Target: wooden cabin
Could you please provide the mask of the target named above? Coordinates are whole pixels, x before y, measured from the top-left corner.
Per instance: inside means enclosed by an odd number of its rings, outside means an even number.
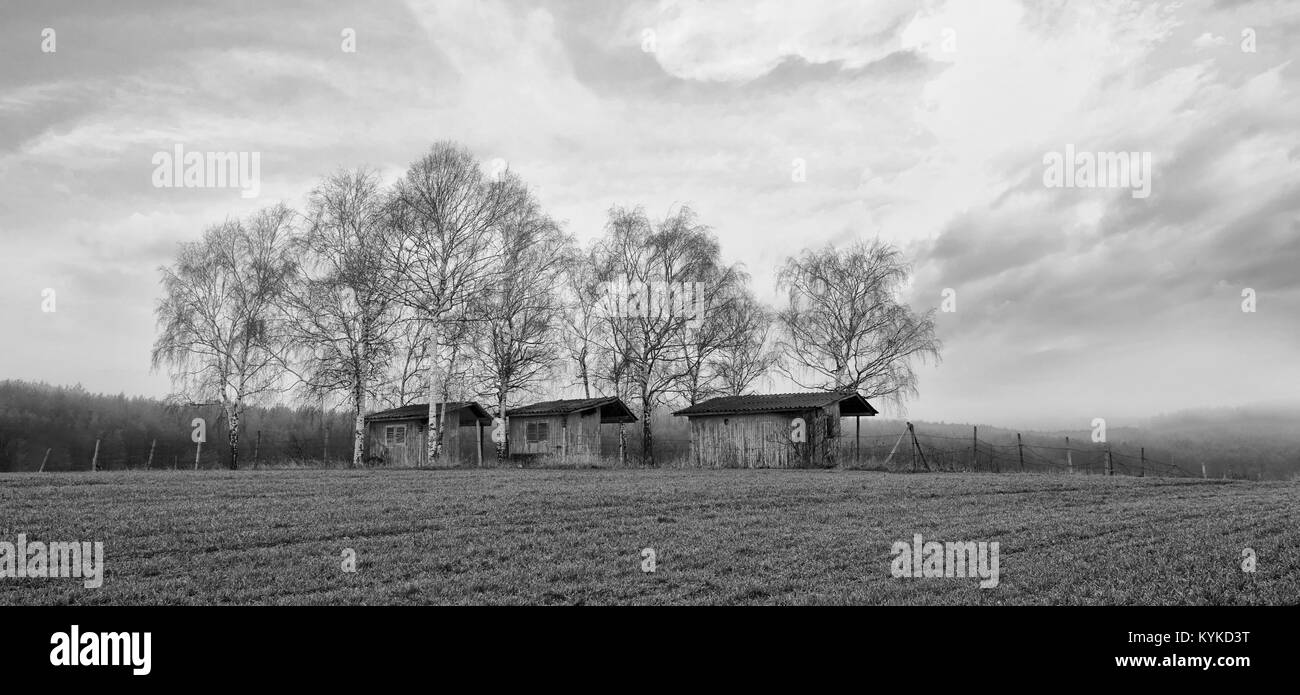
[[[782,468],[826,467],[838,465],[842,417],[876,416],[878,412],[857,392],[813,392],[719,397],[673,412],[674,416],[687,416],[690,426],[691,456],[696,465],[705,467]],[[800,436],[793,436],[798,424],[795,419],[803,420]]]
[[[373,464],[412,467],[429,466],[428,455],[429,404],[414,404],[366,415],[366,460]],[[482,456],[491,455],[490,426],[493,418],[479,403],[470,401],[439,403],[439,409],[445,407],[441,465],[470,466],[482,465]]]
[[[508,433],[508,451],[511,458],[551,455],[562,459],[571,456],[603,456],[602,434],[606,432],[602,427],[613,424],[622,425],[638,421],[629,408],[617,397],[556,400],[532,404],[507,410]]]

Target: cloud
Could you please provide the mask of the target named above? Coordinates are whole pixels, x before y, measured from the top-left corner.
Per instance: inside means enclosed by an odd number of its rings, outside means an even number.
[[[898,1],[865,4],[851,0],[822,0],[794,3],[771,0],[732,0],[702,3],[665,0],[643,10],[630,12],[621,32],[627,41],[640,44],[650,37],[655,58],[667,73],[683,79],[713,81],[751,80],[768,73],[787,60],[795,57],[812,64],[837,63],[846,68],[862,67],[903,48],[898,34],[904,23],[916,12],[914,3]]]
[[[1223,45],[1227,42],[1223,36],[1216,36],[1209,32],[1206,32],[1197,37],[1192,43],[1198,50],[1203,50]]]

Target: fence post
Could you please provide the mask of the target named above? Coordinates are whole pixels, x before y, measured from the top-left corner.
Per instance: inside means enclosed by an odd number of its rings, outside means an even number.
[[[1023,472],[1024,470],[1024,466],[1023,447],[1020,433],[1017,433],[1017,442],[1019,458],[1019,463],[1020,471]]]
[[[860,465],[860,415],[855,415],[855,437],[854,464],[855,466]]]
[[[1201,465],[1202,471],[1202,475],[1203,479],[1204,479],[1208,478],[1206,466],[1204,460]]]
[[[151,466],[154,455],[156,444],[156,438],[152,440],[149,456],[146,465],[147,470],[151,468]]]
[[[97,438],[94,451],[92,458],[92,472],[97,471],[97,463],[98,453],[100,445],[100,439]]]
[[[476,419],[477,457],[477,463],[479,468],[483,468],[483,426],[482,422]]]
[[[261,431],[260,429],[256,431],[256,439],[254,457],[254,467],[256,468],[260,459],[260,451]]]
[[[917,438],[913,427],[911,423],[909,423],[909,430],[911,431],[913,444],[916,454],[919,454],[922,463],[928,472],[932,471],[931,470],[926,459],[925,460],[924,452]]]
[[[973,426],[972,447],[972,462],[971,471],[976,471],[978,464],[978,426]]]
[[[48,460],[48,458],[53,448],[48,448],[45,454],[42,462],[37,472],[43,472],[45,466]]]
[[[196,442],[196,449],[195,466],[194,470],[198,471],[200,461],[202,441],[198,441],[200,442]]]
[[[1106,453],[1106,459],[1107,463],[1106,474],[1108,476],[1113,476],[1113,460],[1110,446],[1107,444]]]
[[[910,449],[911,453],[911,468],[912,472],[916,472],[916,448],[915,437],[912,423],[908,422],[907,427],[908,432],[911,436],[913,445]]]
[[[1067,455],[1066,459],[1068,472],[1073,473],[1072,458],[1072,453],[1070,447],[1069,437],[1067,436],[1065,437],[1066,447],[1066,451]]]
[[[1145,454],[1145,449],[1143,446],[1140,450],[1141,454],[1141,466],[1139,476],[1144,478],[1145,472],[1146,463]]]

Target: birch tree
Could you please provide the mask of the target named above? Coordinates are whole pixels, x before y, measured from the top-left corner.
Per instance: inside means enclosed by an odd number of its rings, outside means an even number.
[[[726,320],[735,330],[730,343],[721,347],[710,359],[710,367],[718,382],[718,390],[722,395],[739,396],[748,394],[754,383],[771,373],[778,363],[779,359],[774,328],[774,314],[748,293],[729,308]]]
[[[596,352],[601,341],[603,324],[600,319],[601,289],[595,267],[596,259],[593,251],[575,253],[569,262],[564,277],[565,308],[563,314],[564,342],[567,361],[576,373],[577,383],[581,386],[584,398],[592,398],[593,383],[597,378],[596,372],[599,359]]]
[[[718,279],[725,276],[717,240],[688,207],[682,207],[656,223],[650,221],[641,208],[633,209],[611,208],[605,234],[598,253],[600,279],[606,282],[615,295],[627,292],[630,297],[614,297],[617,306],[607,313],[606,323],[617,379],[624,376],[641,410],[642,456],[646,465],[655,466],[651,417],[655,407],[663,404],[681,385],[690,368],[682,340],[694,319],[708,311],[707,299],[718,286]]]
[[[481,368],[480,380],[486,388],[481,394],[493,397],[499,414],[504,417],[508,400],[516,392],[530,389],[547,380],[563,357],[560,339],[565,309],[562,294],[565,276],[574,256],[574,243],[551,218],[545,215],[534,197],[519,187],[497,231],[500,260],[496,280],[474,304],[477,340],[473,344],[476,364]],[[509,440],[497,444],[498,459],[503,457]]]
[[[723,393],[720,373],[715,368],[716,362],[722,351],[740,340],[742,327],[738,321],[738,305],[746,299],[748,277],[737,268],[710,264],[705,267],[703,279],[698,283],[696,291],[708,295],[708,310],[698,317],[692,316],[681,328],[682,361],[683,365],[682,376],[674,390],[689,406]]]
[[[362,466],[366,434],[364,418],[367,404],[382,383],[396,348],[397,326],[400,315],[396,301],[398,278],[384,259],[387,247],[393,242],[386,196],[375,173],[358,170],[339,172],[326,178],[310,195],[308,203],[309,229],[300,242],[304,272],[287,297],[293,343],[305,362],[300,376],[310,395],[322,398],[329,394],[345,394],[353,419],[352,467]]]
[[[442,420],[436,404],[445,387],[440,378],[449,368],[441,351],[445,344],[443,333],[449,321],[465,310],[468,301],[483,292],[494,279],[493,272],[498,256],[493,233],[501,223],[514,193],[510,177],[489,177],[467,150],[450,142],[436,143],[426,155],[412,164],[394,189],[394,219],[399,241],[392,245],[388,263],[402,280],[397,299],[412,312],[412,319],[426,324],[429,348],[425,351],[429,396],[430,421],[427,451],[431,464],[439,455],[442,436]]]
[[[817,250],[806,250],[786,261],[777,278],[787,301],[776,318],[781,331],[782,371],[802,387],[830,391],[859,390],[866,398],[885,397],[899,401],[918,392],[914,362],[940,358],[941,343],[934,334],[933,310],[919,315],[899,299],[910,273],[899,249],[878,240],[868,243],[858,242],[842,250],[830,246]]]
[[[241,417],[248,402],[263,395],[284,390],[283,368],[288,335],[280,306],[296,266],[292,252],[293,212],[282,204],[257,212],[245,221],[229,220],[206,229],[200,241],[181,243],[175,265],[161,267],[163,295],[154,309],[160,331],[150,355],[153,369],[168,368],[175,392],[173,399],[192,403],[219,404],[227,421],[231,469],[238,469]]]

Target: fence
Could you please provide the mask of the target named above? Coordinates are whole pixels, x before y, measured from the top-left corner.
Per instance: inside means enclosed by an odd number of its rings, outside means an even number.
[[[860,434],[856,439],[850,428],[841,428],[842,434],[814,444],[815,466],[900,471],[1077,473],[1076,474],[1191,477],[1195,476],[1162,457],[1149,456],[1145,446],[1126,444],[1076,444],[1063,437],[1058,446],[1045,436],[1016,434],[1016,441],[998,442],[981,437],[976,426],[968,437],[929,433],[908,423],[896,433]],[[639,465],[643,462],[640,427],[629,426],[626,431],[626,446],[620,458],[617,437],[604,432],[597,438],[582,438],[567,433],[567,441],[554,441],[551,454],[527,459],[541,465]],[[657,465],[679,468],[699,468],[690,437],[672,430],[652,435]],[[758,454],[788,444],[757,440],[742,448],[738,457],[723,457],[738,463],[721,467],[750,468],[758,461],[777,458]]]
[[[1016,436],[1016,441],[1000,443],[981,438],[976,426],[968,438],[925,432],[909,424],[896,433],[855,434],[842,427],[843,434],[818,443],[814,466],[893,471],[935,471],[1068,473],[1107,475],[1200,477],[1167,460],[1147,455],[1145,447],[1132,445],[1048,443],[1043,435]],[[433,467],[524,465],[592,467],[640,466],[644,464],[640,426],[628,425],[620,437],[619,427],[606,425],[598,435],[560,431],[542,452],[499,458],[487,428],[484,433],[482,462],[448,458],[435,462]],[[96,441],[95,449],[84,461],[51,459],[49,448],[42,459],[32,458],[31,470],[203,469],[228,468],[229,446],[224,436],[214,437],[212,431],[203,445],[155,439],[149,444]],[[335,428],[315,433],[255,429],[243,432],[240,445],[240,468],[293,465],[332,467],[349,465],[352,455],[352,431]],[[678,468],[697,468],[690,437],[679,430],[652,433],[656,465]],[[771,442],[756,442],[729,467],[755,467],[756,453]]]
[[[200,444],[189,441],[189,429],[179,436],[174,433],[151,436],[141,433],[101,432],[89,446],[29,446],[31,452],[22,457],[20,471],[88,471],[162,469],[228,469],[231,449],[224,428],[207,430],[206,441]],[[266,465],[297,465],[323,467],[341,466],[350,463],[352,458],[352,434],[350,429],[331,428],[322,432],[253,429],[241,431],[239,461],[240,468],[256,468]]]
[[[1146,447],[1124,444],[1117,448],[1109,443],[1074,445],[1065,437],[1061,446],[1046,444],[1044,436],[1034,435],[1030,441],[1017,432],[1015,442],[995,443],[981,439],[975,426],[969,438],[920,432],[909,423],[899,434],[866,435],[855,442],[851,437],[841,439],[838,448],[842,466],[888,470],[936,471],[1073,473],[1111,475],[1193,477],[1190,473],[1171,462],[1147,456]]]

